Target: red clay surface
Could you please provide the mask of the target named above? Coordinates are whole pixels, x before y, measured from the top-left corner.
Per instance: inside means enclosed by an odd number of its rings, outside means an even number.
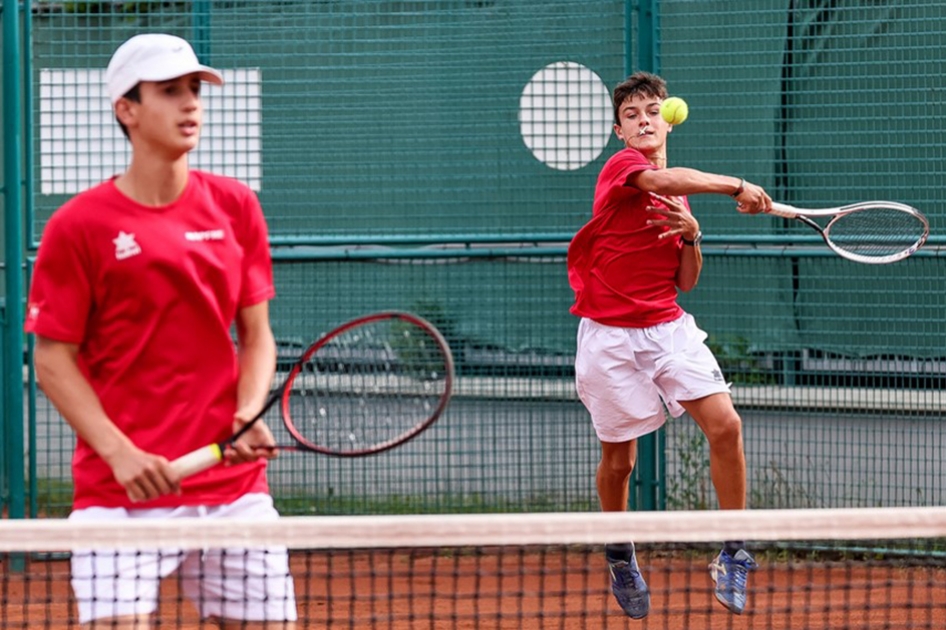
[[[293,558],[300,621],[297,628],[382,628],[390,630],[447,629],[554,629],[629,628],[671,629],[764,628],[768,630],[946,628],[946,571],[941,567],[873,567],[863,564],[790,565],[783,561],[767,561],[751,576],[749,608],[743,616],[732,615],[715,602],[705,560],[639,556],[652,590],[652,611],[644,621],[627,619],[612,598],[601,555],[559,551],[542,554],[532,552],[499,557],[488,554],[374,553],[353,553],[329,559],[323,555]],[[4,562],[0,575],[0,628],[78,628],[68,580],[67,561],[30,562],[28,574],[13,573]],[[189,602],[179,599],[174,577],[164,581],[159,624],[161,628],[203,628]]]

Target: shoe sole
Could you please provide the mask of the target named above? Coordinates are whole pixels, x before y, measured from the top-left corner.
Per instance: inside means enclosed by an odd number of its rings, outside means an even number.
[[[641,614],[633,614],[624,608],[615,595],[615,600],[621,608],[624,613],[630,618],[637,620],[643,619],[649,614],[650,606],[650,599],[648,594],[646,601],[646,610]]]
[[[742,610],[731,607],[719,593],[714,592],[716,600],[726,609],[733,614],[740,615],[744,612],[744,607]]]

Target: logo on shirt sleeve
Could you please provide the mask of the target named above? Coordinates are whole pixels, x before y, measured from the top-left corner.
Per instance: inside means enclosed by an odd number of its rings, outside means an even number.
[[[135,240],[135,235],[120,231],[118,237],[112,240],[116,246],[115,256],[117,260],[122,260],[140,254],[142,250],[138,243]]]

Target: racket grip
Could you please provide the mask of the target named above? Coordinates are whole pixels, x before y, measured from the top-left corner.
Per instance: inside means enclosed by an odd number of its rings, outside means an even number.
[[[223,451],[219,444],[212,444],[193,451],[174,460],[170,464],[172,468],[183,478],[190,476],[203,471],[219,463],[223,458]]]
[[[784,204],[773,202],[771,209],[767,214],[769,214],[785,218],[793,219],[797,217],[799,213],[797,211],[794,207]]]

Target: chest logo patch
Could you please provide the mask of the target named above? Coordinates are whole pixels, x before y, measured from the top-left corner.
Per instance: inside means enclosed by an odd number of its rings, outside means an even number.
[[[116,246],[115,255],[117,260],[123,260],[141,253],[141,248],[135,239],[135,235],[120,231],[118,237],[112,240]]]
[[[224,229],[213,229],[215,230],[197,231],[191,231],[185,232],[185,238],[189,241],[210,241],[223,240],[225,236]]]

